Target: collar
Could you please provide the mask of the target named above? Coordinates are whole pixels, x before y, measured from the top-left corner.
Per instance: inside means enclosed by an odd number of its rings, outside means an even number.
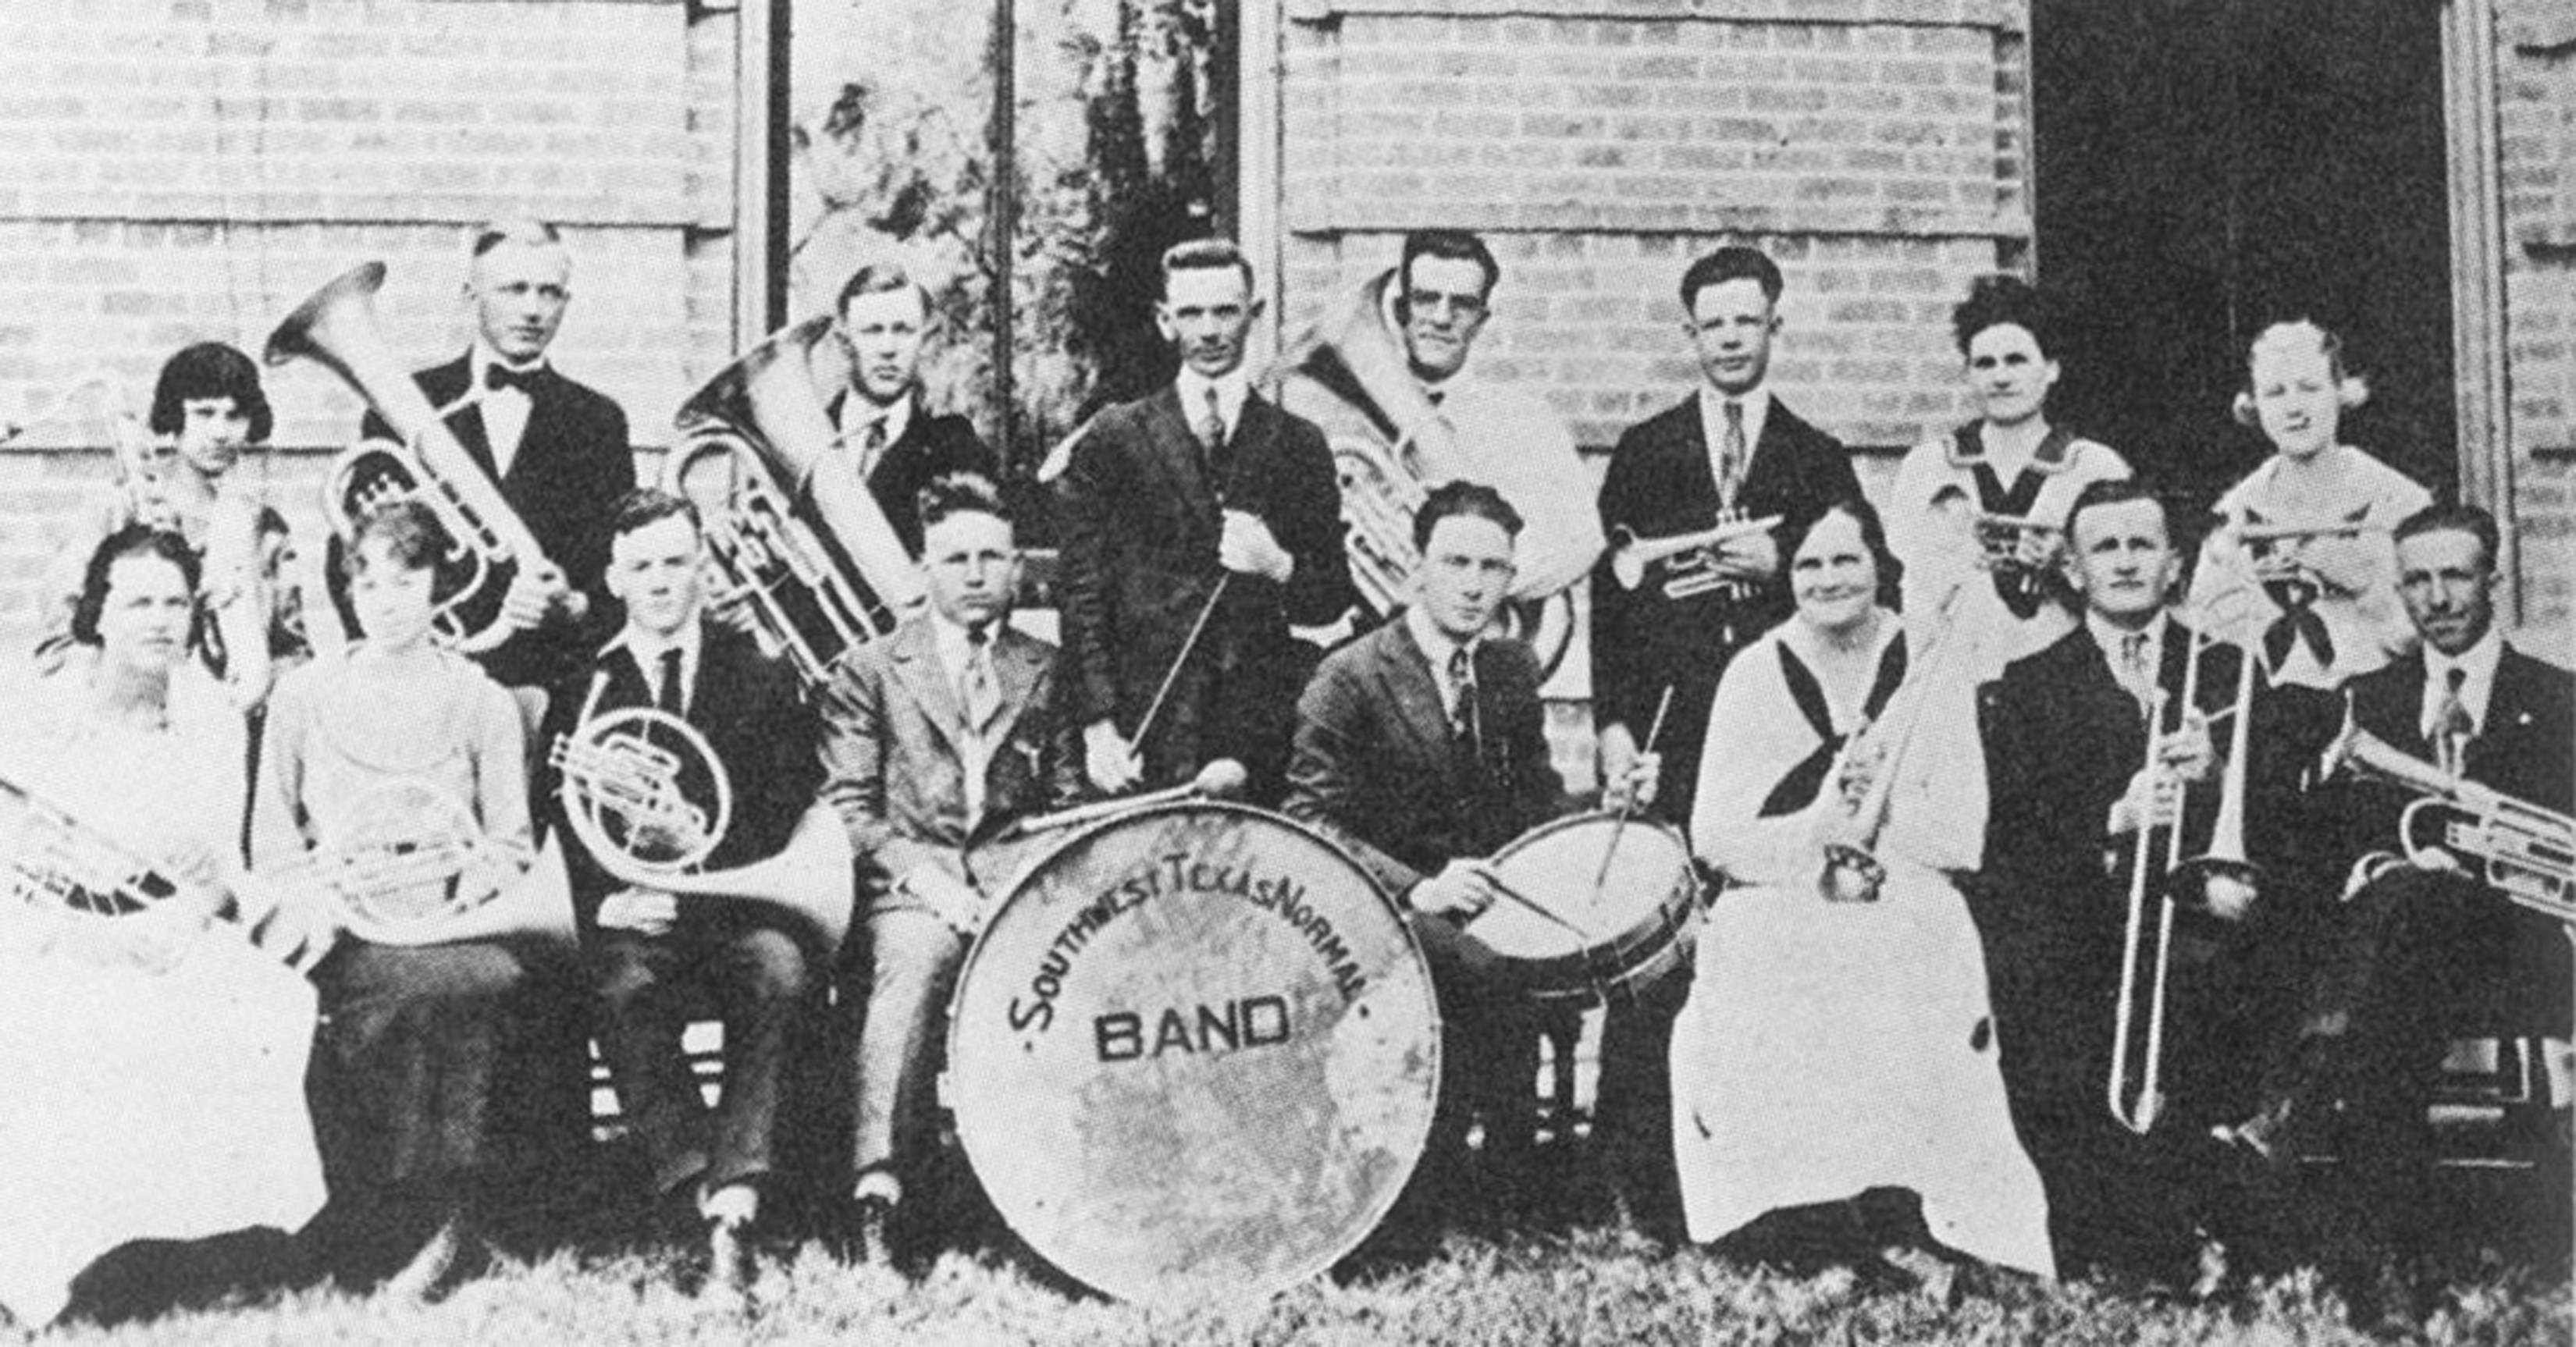
[[[891,404],[878,405],[854,387],[845,391],[841,401],[837,430],[844,441],[855,442],[859,434],[875,423],[886,427],[885,443],[890,446],[900,441],[908,431],[918,397],[917,389],[909,389]]]
[[[1724,405],[1731,401],[1742,405],[1748,456],[1758,444],[1772,400],[1766,383],[1740,396],[1725,395],[1703,381],[1698,390],[1702,423],[1712,454],[1722,445],[1725,422]]]
[[[547,368],[547,357],[541,352],[535,359],[525,362],[513,362],[502,358],[478,336],[469,350],[469,369],[468,394],[485,393],[486,371],[496,366],[522,373],[532,374]]]
[[[2020,471],[2055,474],[2072,468],[2080,439],[2061,426],[2050,425],[2043,433]],[[1992,458],[1988,443],[1986,422],[1979,420],[1963,425],[1946,446],[1947,461],[1955,468],[1968,468],[1980,463],[1990,463]]]
[[[1175,380],[1185,423],[1196,427],[1200,409],[1206,405],[1209,389],[1215,389],[1219,411],[1230,437],[1239,427],[1243,408],[1251,390],[1247,365],[1240,365],[1223,376],[1210,380],[1184,363]]]
[[[2131,629],[2121,627],[2111,622],[2098,613],[2087,609],[2084,615],[2084,624],[2109,666],[2117,671],[2119,650],[2124,638],[2132,633]],[[2171,620],[2169,612],[2159,609],[2145,626],[2135,630],[2148,636],[2149,669],[2160,669],[2162,648]]]
[[[1469,367],[1462,366],[1459,370],[1438,382],[1425,382],[1416,377],[1415,382],[1428,398],[1436,398],[1435,405],[1445,411],[1455,403],[1472,398],[1478,385]]]
[[[667,638],[630,626],[625,628],[603,648],[603,654],[622,648],[628,652],[645,678],[648,692],[655,691],[654,681],[658,676],[658,664],[663,652],[677,648],[681,653],[683,689],[694,684],[703,651],[704,635],[701,623],[692,619]]]
[[[948,618],[933,608],[928,612],[933,649],[942,667],[953,681],[964,673],[970,660],[970,639],[967,627]],[[986,629],[988,651],[997,649],[1000,626],[1007,618],[999,618]]]
[[[2504,646],[2500,629],[2491,623],[2489,630],[2469,649],[2456,657],[2443,654],[2427,644],[2422,647],[2425,667],[2425,705],[2429,719],[2430,708],[2437,707],[2447,687],[2448,670],[2456,667],[2467,675],[2461,686],[2461,696],[2474,721],[2483,726],[2486,718],[2484,712],[2499,669]]]
[[[1404,611],[1405,624],[1416,645],[1430,665],[1436,682],[1443,690],[1444,702],[1454,691],[1449,684],[1449,665],[1456,652],[1462,649],[1472,650],[1478,639],[1473,637],[1462,642],[1439,630],[1420,606],[1408,604]]]

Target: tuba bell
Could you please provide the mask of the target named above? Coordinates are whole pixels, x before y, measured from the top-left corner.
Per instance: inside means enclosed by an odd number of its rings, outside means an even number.
[[[820,315],[774,334],[719,373],[683,404],[674,419],[682,440],[664,463],[663,486],[699,505],[713,559],[729,584],[747,593],[763,645],[789,658],[808,687],[819,685],[833,660],[855,645],[887,635],[926,598],[912,558],[878,504],[854,473],[828,470],[838,441],[813,375],[814,356],[834,320]]]
[[[304,301],[269,335],[265,361],[278,366],[298,357],[313,359],[340,375],[402,438],[402,444],[370,439],[351,446],[334,459],[324,505],[344,540],[368,511],[392,499],[418,498],[432,508],[449,536],[452,551],[442,564],[438,625],[446,641],[467,654],[493,649],[512,633],[498,618],[498,603],[516,572],[548,565],[542,546],[447,426],[446,419],[474,403],[473,391],[446,407],[433,407],[386,342],[372,302],[385,277],[384,263],[369,262],[341,275]]]

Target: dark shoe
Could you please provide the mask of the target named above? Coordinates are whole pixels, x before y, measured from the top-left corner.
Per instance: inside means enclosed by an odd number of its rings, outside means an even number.
[[[842,1261],[853,1266],[892,1268],[895,1262],[891,1235],[896,1204],[882,1197],[870,1195],[851,1199],[845,1203],[837,1219],[836,1241],[838,1254]]]

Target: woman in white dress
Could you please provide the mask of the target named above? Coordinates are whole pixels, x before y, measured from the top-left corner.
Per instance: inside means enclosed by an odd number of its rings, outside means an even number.
[[[79,1271],[112,1248],[132,1240],[186,1241],[251,1227],[298,1228],[321,1204],[324,1186],[301,1087],[316,995],[289,961],[319,954],[332,933],[297,904],[280,911],[242,877],[240,842],[245,798],[243,716],[191,651],[198,574],[196,553],[179,534],[132,525],[105,538],[87,557],[62,659],[11,698],[0,722],[0,777],[71,819],[128,863],[100,869],[60,858],[18,794],[0,797],[0,847],[14,892],[0,909],[0,1075],[13,1084],[0,1103],[0,1308],[23,1323],[41,1326],[63,1309]],[[147,901],[121,883],[143,866],[170,882],[166,896]],[[178,1273],[174,1249],[153,1271]]]
[[[2274,454],[2221,497],[2214,509],[2220,519],[2201,549],[2188,598],[2202,625],[2233,637],[2240,631],[2259,641],[2271,680],[2329,690],[2414,648],[2416,637],[2397,594],[2393,526],[2432,502],[2424,487],[2339,437],[2341,414],[2365,400],[2367,388],[2344,369],[2339,338],[2310,320],[2272,324],[2250,347],[2248,387],[2234,401],[2238,421],[2260,426]],[[2332,526],[2346,531],[2267,540],[2243,531],[2285,527]]]
[[[1775,1211],[1770,1227],[1863,1263],[1893,1248],[1904,1258],[1967,1256],[1997,1265],[2053,1276],[2041,1182],[2014,1135],[1993,1044],[1981,944],[1964,903],[1944,872],[1973,868],[1981,841],[1983,786],[1934,736],[1972,713],[1972,684],[1956,648],[1909,662],[1897,619],[1881,602],[1894,566],[1866,502],[1837,504],[1786,547],[1796,614],[1736,657],[1717,690],[1691,832],[1694,852],[1726,876],[1698,937],[1696,979],[1672,1040],[1675,1136],[1688,1230],[1695,1241],[1721,1240]],[[1826,842],[1866,848],[1885,875],[1872,900],[1826,897]],[[1886,804],[1885,827],[1855,821],[1858,801]],[[1876,723],[1863,752],[1839,753],[1865,719]],[[1890,786],[1873,793],[1866,782],[1884,773]]]
[[[2061,370],[2048,351],[2053,329],[2042,296],[2016,277],[1983,277],[1953,313],[1953,329],[1980,418],[1912,449],[1900,464],[1889,495],[1886,518],[1890,548],[1903,566],[1903,612],[1918,643],[1940,626],[1977,637],[1976,676],[1991,680],[2009,662],[2051,644],[2076,626],[2075,596],[2060,572],[2065,517],[2076,496],[2092,481],[2130,477],[2130,467],[2113,449],[2050,423],[2046,402]],[[1950,596],[1956,593],[1960,606],[1942,618]]]

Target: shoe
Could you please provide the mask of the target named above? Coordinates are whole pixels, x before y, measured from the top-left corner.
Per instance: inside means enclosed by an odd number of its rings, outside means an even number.
[[[720,1218],[706,1222],[706,1238],[709,1262],[700,1297],[712,1301],[746,1306],[757,1275],[750,1221],[736,1218]]]
[[[895,1263],[891,1236],[895,1204],[882,1196],[866,1195],[851,1199],[844,1204],[837,1221],[836,1240],[841,1261],[853,1266],[891,1268]]]

